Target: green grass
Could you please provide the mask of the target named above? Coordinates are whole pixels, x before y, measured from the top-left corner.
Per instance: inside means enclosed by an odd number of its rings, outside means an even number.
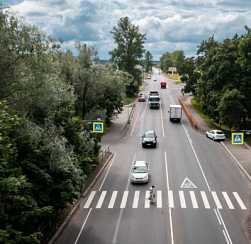
[[[123,98],[123,105],[128,105],[127,102],[128,99],[130,102],[130,104],[134,102],[136,98],[137,97],[127,97]]]
[[[198,104],[194,98],[192,98],[191,101],[191,103],[196,111],[200,116],[202,118],[203,118],[206,123],[211,127],[215,129],[218,129],[224,131],[224,133],[228,136],[226,137],[231,138],[231,129],[224,125],[221,125],[211,120],[208,116],[204,115]]]
[[[175,84],[177,85],[182,84],[184,83],[180,81],[176,81]]]
[[[181,77],[179,74],[175,74],[174,72],[173,76],[170,74],[166,74],[169,79],[176,80],[180,80],[180,76]]]

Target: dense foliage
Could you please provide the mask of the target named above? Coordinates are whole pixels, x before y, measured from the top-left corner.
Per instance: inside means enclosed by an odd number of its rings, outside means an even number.
[[[232,39],[228,38],[220,42],[215,41],[213,36],[202,42],[198,49],[197,53],[198,57],[187,58],[181,66],[180,70],[189,74],[189,76],[186,87],[186,91],[193,90],[196,99],[204,113],[214,120],[231,128],[236,127],[241,127],[245,128],[247,119],[251,120],[251,57],[250,53],[251,45],[251,30],[245,25],[246,33],[239,37],[236,34]]]
[[[83,124],[83,120],[101,118],[108,123],[122,110],[122,100],[129,74],[122,72],[115,72],[111,69],[104,69],[93,65],[94,61],[98,59],[97,53],[93,47],[76,42],[76,47],[79,51],[79,55],[75,58],[70,51],[62,49],[61,42],[57,42],[43,33],[37,27],[28,25],[23,19],[18,19],[9,11],[0,9],[0,130],[0,243],[39,243],[39,238],[41,234],[35,231],[43,221],[52,220],[56,213],[80,196],[86,178],[98,163],[99,145],[100,138],[90,133],[89,124]]]
[[[177,71],[178,72],[180,73],[179,69],[181,65],[184,61],[185,57],[184,52],[185,51],[177,50],[172,53],[168,52],[164,53],[160,58],[159,67],[162,71],[167,72],[169,71],[169,67],[176,67]]]
[[[124,17],[119,19],[118,25],[113,27],[113,31],[111,33],[114,39],[114,43],[118,46],[114,50],[109,52],[111,56],[111,60],[118,64],[119,70],[126,72],[132,76],[128,81],[126,88],[126,95],[134,95],[137,91],[142,82],[141,77],[141,71],[135,67],[141,64],[141,60],[145,51],[144,49],[144,45],[146,38],[146,34],[141,34],[138,26],[136,26],[130,22],[129,17]]]
[[[145,54],[145,58],[143,64],[145,69],[145,73],[146,71],[147,73],[152,71],[153,63],[153,56],[148,50]]]

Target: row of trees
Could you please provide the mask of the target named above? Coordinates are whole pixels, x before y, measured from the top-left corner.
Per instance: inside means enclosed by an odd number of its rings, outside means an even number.
[[[184,62],[185,58],[184,51],[180,50],[177,50],[171,53],[169,52],[164,53],[160,58],[159,65],[159,67],[162,71],[167,72],[169,71],[169,67],[176,67],[178,73],[181,73],[179,69],[182,63]]]
[[[198,57],[187,58],[181,66],[180,68],[180,72],[189,74],[189,77],[186,87],[186,91],[193,91],[196,99],[204,113],[219,123],[224,124],[230,127],[245,127],[246,120],[251,118],[251,58],[250,54],[251,44],[251,30],[245,25],[246,33],[240,36],[236,35],[232,38],[227,38],[220,42],[215,41],[214,36],[202,42],[198,49],[197,53]]]
[[[93,47],[76,42],[76,47],[80,53],[75,58],[71,51],[62,49],[62,41],[58,42],[47,36],[37,28],[29,25],[21,18],[17,18],[9,11],[3,11],[3,6],[0,6],[0,129],[0,243],[39,243],[40,233],[35,231],[43,221],[52,219],[59,210],[65,208],[68,202],[73,202],[82,192],[84,181],[98,162],[99,146],[97,142],[101,139],[89,132],[88,124],[83,124],[83,120],[101,118],[107,125],[122,109],[122,98],[127,86],[131,85],[131,75],[123,71],[114,72],[111,68],[103,69],[92,66],[94,60],[98,59],[98,54]],[[124,65],[132,68],[131,64],[120,63],[121,68]]]

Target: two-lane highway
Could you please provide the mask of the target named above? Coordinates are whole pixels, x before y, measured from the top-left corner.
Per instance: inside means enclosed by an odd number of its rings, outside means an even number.
[[[169,104],[178,104],[178,98],[181,93],[175,84],[155,71],[151,80],[146,81],[147,85],[145,92],[147,96],[150,90],[158,90],[161,97],[161,109],[149,109],[148,100],[144,103],[137,104],[137,109],[131,129],[127,136],[118,142],[112,149],[116,154],[110,164],[97,182],[56,243],[88,243],[92,244],[107,243],[135,244],[146,243],[169,243],[174,244],[248,243],[243,228],[243,224],[248,213],[250,202],[250,184],[238,169],[221,144],[208,139],[192,129],[184,114],[180,123],[173,123],[169,121]],[[150,170],[150,179],[148,184],[130,184],[130,170],[135,160],[144,160],[148,162]],[[157,148],[141,148],[141,136],[145,130],[154,130],[158,136]],[[150,203],[148,199],[150,185],[155,185],[156,203]],[[168,89],[160,89],[160,81],[167,81]]]

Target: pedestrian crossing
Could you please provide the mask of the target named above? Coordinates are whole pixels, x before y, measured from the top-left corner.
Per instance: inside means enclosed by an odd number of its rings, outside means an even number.
[[[156,197],[156,201],[153,205],[161,209],[163,206],[163,201],[167,201],[169,208],[179,208],[184,209],[189,208],[196,209],[203,208],[207,209],[214,208],[220,209],[227,208],[231,210],[238,209],[246,210],[247,209],[244,203],[237,192],[233,192],[229,193],[225,192],[216,193],[216,191],[207,192],[203,191],[180,191],[176,192],[171,190],[163,193],[163,191],[157,190],[155,193]],[[148,199],[150,192],[149,190],[145,191],[139,191],[131,192],[127,191],[121,192],[115,191],[111,192],[103,191],[92,191],[84,205],[84,209],[91,208],[98,208],[96,209],[106,208],[110,209],[117,208],[123,209],[128,208],[136,209],[142,207],[146,209],[152,205]]]

